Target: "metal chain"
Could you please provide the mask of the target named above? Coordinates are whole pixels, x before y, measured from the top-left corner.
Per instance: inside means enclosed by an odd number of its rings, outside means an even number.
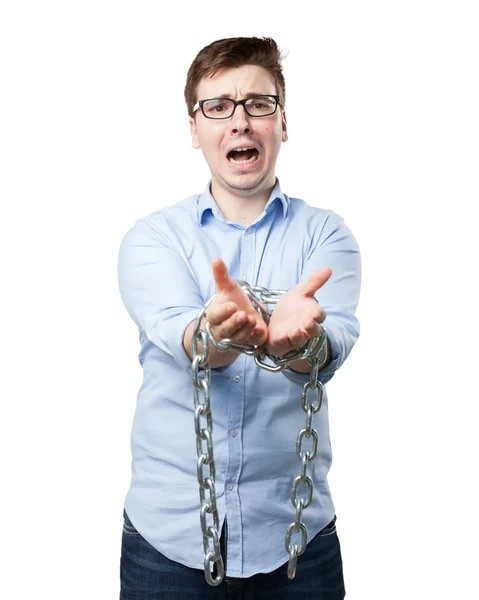
[[[302,521],[303,510],[311,504],[313,492],[313,481],[307,474],[308,464],[317,456],[318,434],[312,426],[313,415],[319,411],[322,404],[323,386],[317,379],[318,371],[327,359],[327,337],[324,327],[320,337],[308,340],[304,345],[287,353],[280,358],[269,353],[264,346],[239,344],[228,338],[218,341],[213,334],[210,323],[206,320],[205,329],[201,329],[201,322],[216,294],[214,294],[201,309],[196,319],[192,339],[192,374],[194,389],[194,413],[197,453],[197,473],[201,505],[200,518],[205,556],[204,567],[206,581],[213,586],[219,585],[224,577],[224,565],[221,553],[219,537],[219,522],[215,486],[215,467],[212,436],[213,424],[211,412],[210,397],[211,372],[208,339],[217,350],[224,352],[233,350],[253,356],[258,367],[277,373],[287,367],[292,361],[306,359],[312,366],[309,380],[303,385],[301,393],[301,408],[306,414],[306,423],[304,428],[300,430],[296,440],[296,453],[301,463],[300,475],[293,480],[291,492],[291,501],[296,511],[294,521],[288,526],[285,541],[286,550],[289,555],[288,570],[288,578],[293,579],[295,575],[297,558],[305,551],[307,542],[307,527]],[[268,310],[267,304],[277,304],[287,290],[272,290],[259,286],[252,286],[244,280],[236,280],[247,295],[253,306],[268,325],[273,311]],[[317,390],[316,402],[312,403],[308,401],[308,390]],[[312,447],[308,450],[303,448],[304,438],[308,439],[312,438]],[[306,487],[306,497],[298,498],[298,486]],[[300,545],[291,542],[292,536],[301,533]],[[217,568],[215,578],[210,569],[210,564]],[[267,357],[273,362],[274,366],[264,362]],[[198,342],[202,342],[202,353],[198,348]],[[208,473],[204,473],[204,466],[208,466]]]

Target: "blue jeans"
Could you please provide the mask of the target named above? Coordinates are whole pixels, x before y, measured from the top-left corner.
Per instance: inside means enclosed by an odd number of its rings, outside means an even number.
[[[310,541],[304,553],[298,559],[295,579],[289,580],[287,576],[287,562],[271,573],[260,573],[248,578],[237,578],[225,577],[220,585],[213,587],[206,583],[203,570],[189,568],[165,557],[152,546],[135,530],[124,509],[123,514],[124,518],[120,572],[121,589],[120,600],[252,600],[260,599],[273,600],[343,600],[345,596],[340,545],[336,529],[336,517]],[[221,543],[222,554],[226,567],[225,537],[227,533],[227,525],[222,530]]]

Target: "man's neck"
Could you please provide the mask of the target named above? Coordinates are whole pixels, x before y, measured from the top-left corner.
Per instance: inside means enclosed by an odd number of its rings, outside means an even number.
[[[213,181],[210,187],[211,193],[215,202],[225,219],[239,224],[246,227],[253,223],[256,219],[264,210],[276,182],[276,178],[274,184],[262,192],[249,196],[240,196],[222,188],[216,188]]]

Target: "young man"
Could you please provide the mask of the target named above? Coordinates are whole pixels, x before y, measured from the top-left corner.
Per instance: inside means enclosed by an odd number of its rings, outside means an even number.
[[[304,428],[305,414],[301,409],[301,387],[310,380],[311,363],[298,359],[277,373],[257,366],[252,355],[232,350],[221,352],[209,341],[211,374],[210,395],[216,475],[215,487],[225,579],[214,587],[205,582],[203,536],[200,524],[199,476],[194,417],[192,369],[192,340],[196,318],[207,301],[215,295],[201,322],[203,330],[208,320],[216,340],[228,339],[240,344],[262,345],[276,358],[327,332],[327,353],[316,378],[324,386],[346,359],[359,336],[359,323],[355,315],[360,293],[361,263],[357,241],[340,216],[330,210],[313,207],[282,192],[274,171],[281,144],[287,140],[284,81],[279,50],[271,38],[235,38],[216,41],[200,51],[189,69],[185,91],[193,146],[201,149],[212,174],[205,191],[138,220],[123,239],[119,254],[119,287],[127,310],[139,328],[144,379],[139,393],[132,431],[132,479],[125,501],[120,575],[122,600],[244,598],[345,598],[342,564],[334,507],[327,481],[331,460],[327,394],[324,388],[321,407],[314,415],[317,449],[308,466],[312,496],[301,516],[307,528],[307,548],[298,558],[294,580],[287,577],[288,556],[284,536],[296,513],[291,503],[292,483],[302,469],[296,451],[296,436]],[[272,290],[288,290],[275,306],[268,324],[254,307],[238,279]],[[219,562],[208,563],[216,577]]]

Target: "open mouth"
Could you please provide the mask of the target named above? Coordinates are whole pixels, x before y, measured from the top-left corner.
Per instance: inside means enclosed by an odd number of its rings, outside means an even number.
[[[230,151],[227,156],[228,161],[233,164],[243,165],[247,165],[253,163],[257,160],[259,156],[259,151],[255,148],[243,148]]]

